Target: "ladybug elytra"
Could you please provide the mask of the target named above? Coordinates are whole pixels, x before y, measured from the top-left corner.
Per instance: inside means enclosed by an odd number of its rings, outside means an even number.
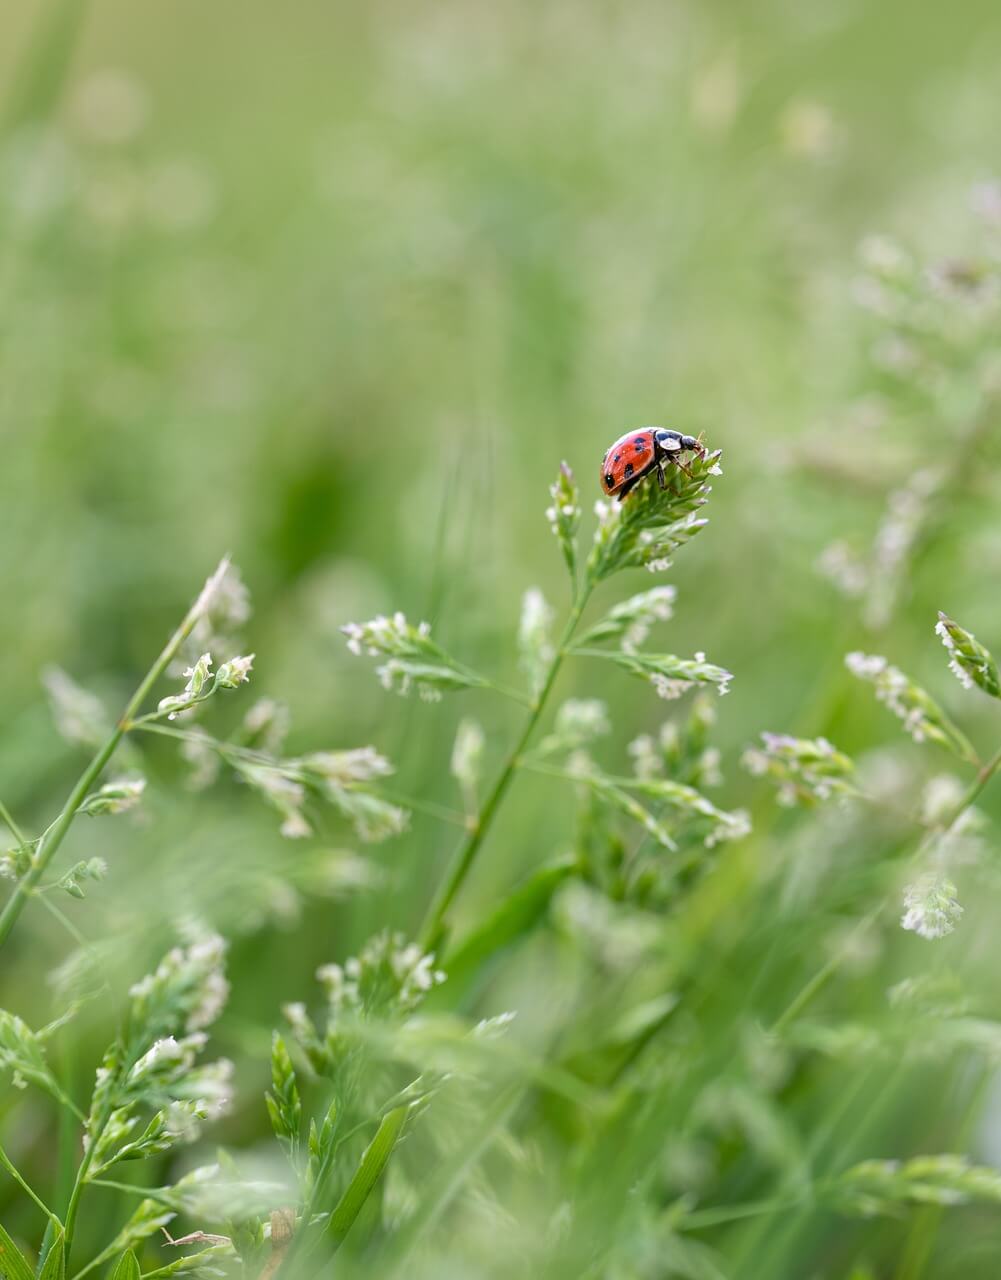
[[[648,427],[623,435],[608,448],[601,462],[601,485],[607,495],[617,495],[620,503],[636,485],[652,470],[656,469],[660,489],[667,488],[663,465],[669,461],[688,473],[688,468],[679,459],[682,452],[693,452],[701,457],[705,457],[705,448],[698,439],[671,429]]]

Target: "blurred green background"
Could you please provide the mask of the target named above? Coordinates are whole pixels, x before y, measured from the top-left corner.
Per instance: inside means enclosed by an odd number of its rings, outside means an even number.
[[[448,649],[510,681],[520,596],[532,584],[565,607],[564,569],[542,513],[561,458],[577,471],[589,515],[603,448],[624,430],[650,421],[701,433],[725,454],[707,529],[671,572],[680,594],[667,648],[707,654],[736,673],[718,723],[730,806],[751,805],[761,824],[733,885],[780,861],[773,812],[734,763],[760,729],[829,735],[848,752],[900,742],[898,725],[841,671],[849,647],[886,653],[934,690],[986,751],[992,746],[991,707],[963,700],[930,630],[939,606],[962,618],[988,643],[1001,643],[1000,545],[988,462],[963,471],[908,573],[891,618],[875,630],[815,566],[836,538],[864,551],[880,526],[886,493],[957,444],[954,425],[874,376],[868,358],[873,328],[852,300],[860,239],[885,231],[932,255],[962,253],[976,232],[968,190],[996,170],[1001,11],[986,0],[944,6],[756,0],[750,3],[410,3],[249,5],[70,0],[8,7],[0,18],[3,135],[0,144],[0,796],[33,829],[51,819],[82,763],[54,731],[38,675],[55,662],[114,706],[123,702],[220,554],[231,551],[253,594],[254,690],[289,703],[294,750],[373,744],[398,763],[400,791],[455,804],[446,764],[460,714],[482,717],[493,763],[511,738],[515,716],[472,694],[430,706],[396,700],[346,651],[337,627],[391,608],[428,621]],[[233,1008],[222,1033],[238,1062],[241,1105],[221,1137],[246,1146],[265,1134],[263,1046],[283,1001],[307,996],[317,964],[346,954],[383,922],[414,929],[454,837],[429,817],[368,855],[387,873],[384,889],[334,906],[320,894],[282,898],[301,850],[283,843],[256,799],[230,784],[189,796],[173,752],[150,749],[149,825],[83,826],[62,858],[106,855],[111,878],[71,914],[90,937],[134,932],[136,977],[182,915],[199,915],[233,938]],[[572,797],[521,779],[459,905],[460,929],[532,866],[568,845]],[[3,958],[2,1003],[39,1022],[49,1015],[46,976],[69,942],[45,916],[28,914]],[[580,662],[562,675],[560,691],[607,697],[616,731],[609,758],[670,711],[638,682]],[[912,1080],[872,1155],[955,1145],[956,1099]],[[792,1275],[849,1275],[856,1248],[894,1257],[904,1236],[881,1226],[841,1253],[831,1222],[796,1240]],[[529,955],[484,996],[486,1011],[518,1006],[531,1036],[560,1005]],[[714,938],[714,963],[736,992],[769,944],[766,918],[742,934],[738,910]],[[926,961],[912,938],[842,997],[874,1008],[888,982]],[[970,1254],[926,1274],[994,1276],[998,1254],[971,1232]],[[800,983],[778,957],[753,1016],[775,1015]],[[839,922],[837,897],[785,934],[790,955]],[[969,963],[989,1005],[998,955],[987,930]],[[39,1104],[17,1123],[26,1151],[48,1123]],[[916,769],[949,767],[902,748]]]

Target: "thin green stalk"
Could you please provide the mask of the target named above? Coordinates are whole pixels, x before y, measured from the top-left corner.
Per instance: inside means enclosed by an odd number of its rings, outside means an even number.
[[[66,1213],[64,1238],[65,1244],[65,1256],[68,1261],[80,1200],[87,1178],[93,1152],[97,1143],[97,1134],[94,1139],[90,1142],[78,1168]]]
[[[19,881],[0,915],[0,947],[5,942],[35,888],[68,832],[79,808],[113,755],[126,732],[132,727],[131,721],[204,612],[204,590],[188,612],[130,699],[120,720],[75,785],[61,813],[40,842],[29,869]],[[216,574],[224,572],[225,560]]]
[[[521,757],[535,730],[568,650],[569,643],[578,624],[590,592],[590,585],[585,585],[574,602],[562,636],[518,741],[509,755],[477,818],[471,824],[467,836],[457,849],[447,873],[429,907],[420,934],[420,941],[425,950],[434,950],[440,941],[444,928],[445,916],[466,878],[512,779]]]
[[[28,122],[45,120],[51,113],[59,98],[88,8],[88,0],[55,0],[41,15],[20,60],[18,74],[12,77],[11,88],[3,115],[4,132],[8,132]]]
[[[452,825],[465,828],[469,826],[466,816],[451,808],[404,794],[380,788],[378,790],[379,797],[391,803],[434,818]]]
[[[694,1212],[687,1215],[678,1223],[678,1229],[684,1231],[695,1231],[726,1224],[746,1218],[774,1214],[802,1207],[810,1201],[802,1195],[791,1197],[776,1197],[730,1206],[722,1206]]]
[[[153,1195],[154,1189],[134,1184],[128,1184],[110,1179],[94,1178],[88,1181],[89,1186],[102,1187],[119,1191],[144,1198],[157,1198]]]
[[[40,892],[37,896],[39,901],[67,931],[81,949],[90,950],[91,944],[71,920],[47,897]]]
[[[0,818],[8,828],[21,849],[27,846],[28,841],[23,832],[5,805],[0,800]]]
[[[2,1146],[0,1146],[0,1163],[36,1205],[58,1229],[62,1225],[56,1214],[50,1209],[32,1189],[8,1157]]]

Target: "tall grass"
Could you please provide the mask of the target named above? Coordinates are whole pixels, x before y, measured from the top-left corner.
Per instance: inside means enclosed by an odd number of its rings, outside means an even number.
[[[927,16],[897,3],[850,16],[754,5],[751,26],[704,6],[374,8],[251,21],[221,0],[180,46],[174,16],[57,3],[27,43],[0,140],[2,517],[0,840],[0,1269],[10,1276],[207,1274],[419,1276],[994,1277],[998,1261],[996,929],[997,675],[999,210],[990,119],[996,20],[971,1]],[[704,434],[717,456],[596,512],[598,457],[625,426],[653,421]],[[184,615],[197,581],[232,546],[255,595],[225,563]]]

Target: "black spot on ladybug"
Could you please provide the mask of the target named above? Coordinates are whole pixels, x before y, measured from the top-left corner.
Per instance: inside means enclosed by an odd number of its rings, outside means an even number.
[[[626,463],[624,470],[624,475],[627,479],[633,475],[634,468],[632,463]]]
[[[642,437],[634,439],[634,444],[636,452],[643,452],[645,445],[645,443]]]
[[[612,489],[614,485],[614,478],[613,473],[609,472],[605,474],[604,479],[605,484],[608,489]]]
[[[617,453],[614,457],[613,461],[617,464],[620,460],[621,455]]]

